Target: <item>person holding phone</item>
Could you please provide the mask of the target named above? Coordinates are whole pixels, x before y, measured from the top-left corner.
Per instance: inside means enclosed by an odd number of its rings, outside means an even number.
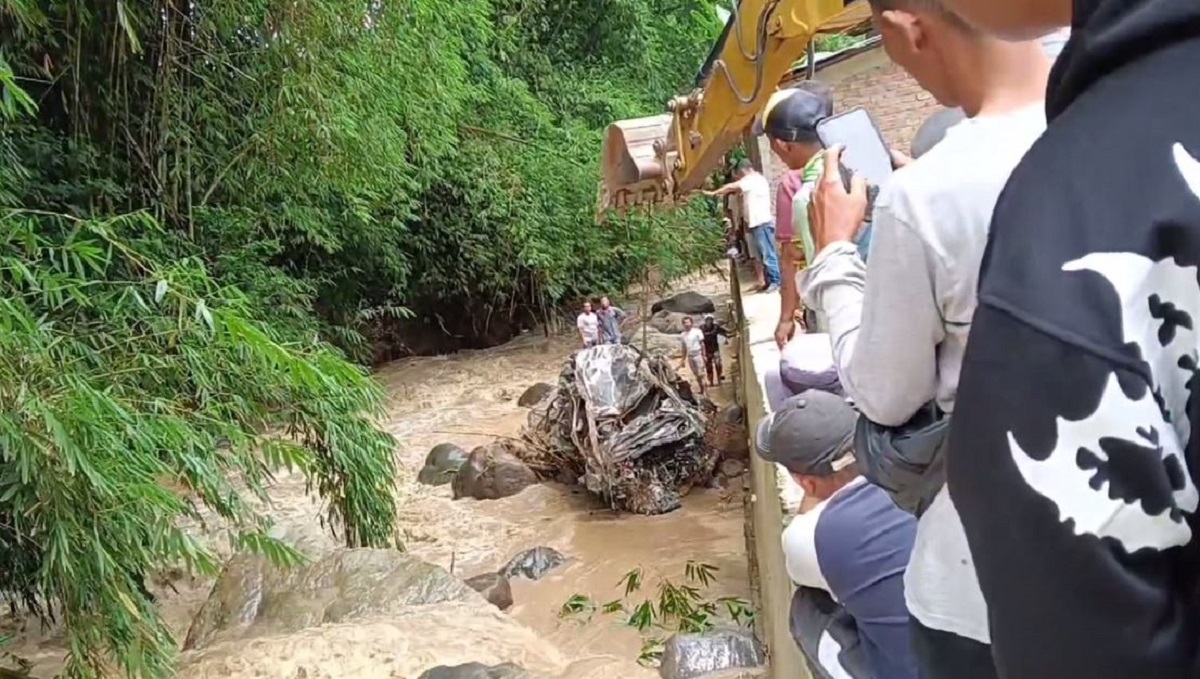
[[[813,236],[818,253],[801,280],[807,304],[816,309],[830,335],[841,385],[874,427],[901,429],[933,402],[942,413],[954,415],[959,371],[976,303],[976,281],[994,205],[1012,170],[1045,128],[1043,93],[1052,62],[1036,40],[1010,43],[979,33],[936,0],[869,0],[887,54],[943,105],[962,108],[967,119],[947,131],[943,140],[921,157],[896,170],[876,201],[871,259],[864,263],[853,242],[868,207],[864,182],[858,178],[848,193],[839,172],[840,148],[827,151],[822,179],[814,193],[811,214]],[[960,519],[942,478],[921,479],[934,489],[932,498],[919,517],[913,555],[905,577],[905,592],[922,679],[985,679],[998,676],[991,655],[988,613]],[[932,475],[944,467],[930,464]]]
[[[993,652],[1003,679],[1127,678],[1192,679],[1200,675],[1200,548],[1197,486],[1200,482],[1200,383],[1197,359],[1200,304],[1200,3],[1194,0],[944,0],[982,33],[1019,40],[1070,24],[1074,27],[1046,90],[1047,130],[1014,171],[997,206],[979,283],[979,305],[965,358],[948,454],[950,488],[961,515],[990,611]]]
[[[796,314],[801,307],[801,299],[797,284],[797,260],[810,261],[815,255],[807,226],[807,211],[812,189],[820,177],[823,159],[822,148],[816,132],[817,122],[833,114],[832,92],[828,87],[816,81],[806,81],[805,86],[781,90],[773,95],[753,128],[753,133],[767,135],[771,150],[790,169],[777,199],[777,238],[782,254],[781,311],[775,334],[776,344],[782,348],[794,334]],[[801,244],[801,256],[797,257],[795,241]],[[795,182],[790,188],[786,185],[790,180]]]

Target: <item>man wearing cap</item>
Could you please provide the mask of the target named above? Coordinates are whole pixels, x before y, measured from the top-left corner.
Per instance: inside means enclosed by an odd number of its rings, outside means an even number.
[[[875,432],[904,434],[910,424],[919,429],[932,404],[953,420],[961,368],[977,305],[979,270],[989,238],[994,207],[1013,169],[1046,129],[1044,91],[1052,63],[1038,41],[1006,42],[977,31],[938,0],[869,0],[886,53],[943,106],[962,108],[966,118],[949,129],[936,147],[894,173],[873,207],[874,239],[870,261],[861,259],[853,240],[869,207],[860,181],[848,193],[838,172],[839,149],[831,149],[812,201],[811,222],[817,253],[801,280],[806,303],[815,310],[830,335],[841,384]],[[923,679],[987,679],[999,676],[992,654],[989,609],[976,575],[972,552],[952,495],[944,483],[944,446],[928,437],[929,464],[921,480],[938,490],[922,510],[905,588]]]
[[[780,225],[776,235],[783,253],[781,269],[783,273],[780,316],[775,335],[776,342],[781,348],[794,333],[795,315],[802,306],[796,280],[797,272],[794,241],[798,239],[802,249],[804,260],[809,261],[816,255],[808,227],[808,207],[814,186],[822,175],[824,155],[816,130],[817,123],[834,113],[832,90],[819,81],[805,81],[797,87],[781,90],[772,95],[762,114],[755,122],[753,133],[766,135],[771,149],[789,169],[790,178],[797,184],[792,196],[779,196],[777,218]]]
[[[772,292],[778,290],[781,283],[778,255],[775,244],[775,221],[771,214],[770,185],[766,177],[755,170],[748,161],[741,161],[738,165],[735,174],[736,180],[713,191],[704,191],[705,195],[720,197],[737,193],[741,193],[748,232],[748,238],[754,239],[754,248],[758,251],[763,267],[766,285],[765,292]]]
[[[917,679],[917,672],[904,596],[903,577],[914,542],[916,523],[914,517],[899,509],[883,490],[867,483],[858,470],[853,447],[857,414],[843,398],[830,393],[812,390],[787,399],[779,410],[760,421],[756,433],[756,451],[763,459],[783,466],[804,491],[806,504],[816,505],[794,518],[782,534],[788,574],[797,585],[828,592],[852,620],[858,635],[857,644],[844,638],[834,640],[841,649],[840,664],[848,670],[855,662],[853,656],[859,653],[871,679]],[[806,654],[838,675],[818,648],[826,642],[798,639]]]

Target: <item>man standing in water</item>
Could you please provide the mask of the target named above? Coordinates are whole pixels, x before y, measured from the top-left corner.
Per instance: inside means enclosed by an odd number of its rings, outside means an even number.
[[[604,343],[615,344],[621,344],[621,336],[620,325],[626,315],[624,311],[612,305],[608,297],[604,295],[600,301],[600,307],[596,314],[598,318],[601,332],[601,338]]]
[[[1074,28],[1055,68],[1046,94],[1047,130],[1016,168],[996,208],[979,282],[979,304],[964,364],[948,454],[949,487],[960,512],[989,608],[995,661],[1003,679],[1194,679],[1200,675],[1200,553],[1197,478],[1200,467],[1200,368],[1197,364],[1200,284],[1200,1],[1187,0],[943,0],[980,31],[1011,39],[1029,38],[1069,24]]]
[[[871,258],[865,263],[853,241],[868,208],[865,188],[857,178],[851,195],[843,187],[838,149],[829,151],[812,205],[812,235],[818,252],[801,284],[806,300],[828,328],[841,384],[863,415],[882,431],[901,429],[932,402],[955,418],[958,374],[966,344],[979,336],[970,326],[976,303],[976,281],[994,205],[1014,167],[1044,130],[1043,94],[1051,63],[1037,40],[1009,43],[978,32],[935,0],[869,0],[887,54],[943,105],[962,108],[967,119],[947,131],[943,140],[920,158],[897,170],[876,200]],[[934,494],[920,513],[912,558],[905,575],[905,595],[912,622],[912,637],[923,679],[984,679],[997,676],[990,649],[989,618],[956,504],[959,496],[946,489],[937,450],[922,479]],[[1053,648],[1053,633],[1029,643]],[[1010,341],[1007,350],[1024,355],[1024,345]]]
[[[581,339],[582,347],[586,348],[598,345],[600,341],[599,319],[597,315],[593,310],[592,305],[590,301],[584,301],[583,308],[577,319],[577,328]]]
[[[683,322],[683,330],[680,336],[682,354],[679,369],[683,368],[685,362],[697,381],[699,388],[699,393],[703,395],[706,391],[704,376],[704,335],[700,329],[694,327],[692,317],[684,317]]]
[[[713,191],[704,191],[705,195],[717,197],[740,193],[742,197],[747,228],[747,239],[752,238],[761,259],[764,271],[766,285],[765,292],[777,291],[781,283],[781,277],[776,247],[775,222],[771,214],[771,200],[769,183],[765,176],[755,170],[748,161],[740,161],[736,171],[736,180]]]

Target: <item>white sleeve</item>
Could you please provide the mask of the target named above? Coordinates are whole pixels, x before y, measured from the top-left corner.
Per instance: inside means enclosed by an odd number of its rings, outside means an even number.
[[[942,263],[928,251],[915,230],[882,205],[876,209],[869,260],[865,265],[851,242],[835,242],[824,248],[801,277],[805,303],[816,310],[828,329],[842,385],[868,419],[885,426],[900,426],[937,394],[937,347],[944,337],[944,327],[933,284]]]
[[[801,586],[821,589],[832,594],[829,586],[821,572],[817,556],[815,538],[817,520],[824,505],[820,505],[810,511],[795,517],[783,532],[782,539],[787,572],[794,583]]]

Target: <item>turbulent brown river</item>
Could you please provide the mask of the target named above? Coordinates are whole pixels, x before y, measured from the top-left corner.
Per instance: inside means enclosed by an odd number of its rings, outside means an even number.
[[[588,621],[559,617],[563,604],[577,594],[602,603],[621,597],[619,582],[630,569],[642,568],[648,583],[663,577],[682,583],[686,563],[692,560],[717,567],[716,581],[704,595],[749,597],[741,492],[697,488],[685,499],[683,509],[660,517],[614,515],[577,489],[551,484],[534,486],[513,497],[497,501],[451,500],[450,486],[426,487],[415,482],[426,453],[437,443],[453,442],[468,450],[500,436],[517,436],[527,414],[515,402],[524,389],[537,381],[555,382],[564,358],[576,347],[574,337],[546,338],[538,332],[489,350],[402,360],[384,367],[375,375],[390,396],[385,428],[397,438],[396,469],[398,524],[408,551],[465,578],[497,569],[518,552],[537,546],[551,546],[573,559],[538,582],[513,580],[514,607],[507,614],[531,631],[520,643],[519,655],[573,661],[602,655],[636,660],[643,645],[643,635],[616,617],[599,615]],[[476,621],[426,620],[414,622],[413,634],[430,634],[439,623],[456,632],[439,641],[436,656],[401,658],[395,679],[413,679],[431,665],[476,661],[490,663],[513,656],[493,653],[485,641],[469,633]],[[356,630],[343,625],[306,630],[295,651],[310,658],[327,654],[345,676],[367,676],[368,658],[343,657],[345,647],[338,639],[373,633],[368,625]],[[174,577],[171,590],[161,579],[154,586],[164,614],[181,642],[191,619],[206,599],[211,582]],[[12,650],[34,662],[34,677],[51,677],[60,666],[65,644],[60,633],[29,623]],[[303,479],[293,476],[281,478],[271,492],[272,506],[266,511],[280,522],[316,524],[319,507],[305,495]],[[262,665],[297,659],[264,657],[240,676],[278,676]],[[690,282],[686,287],[702,292],[720,291],[725,284],[717,278]],[[657,677],[653,670],[635,670],[636,676]]]

